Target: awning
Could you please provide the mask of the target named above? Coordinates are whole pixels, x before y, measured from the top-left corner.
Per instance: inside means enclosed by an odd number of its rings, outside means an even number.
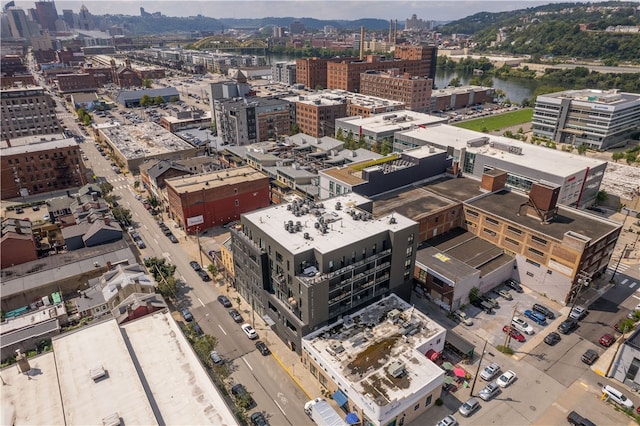
[[[454,332],[448,329],[445,340],[448,346],[453,349],[461,355],[465,357],[472,357],[475,349],[475,346]]]
[[[433,361],[437,360],[440,356],[440,354],[434,350],[433,349],[429,349],[425,355],[429,360]]]
[[[337,390],[333,395],[333,399],[337,402],[340,407],[344,406],[348,401],[348,399],[341,390]]]
[[[359,418],[356,413],[348,413],[345,419],[345,422],[346,420],[347,424],[352,425],[358,424],[360,422]]]

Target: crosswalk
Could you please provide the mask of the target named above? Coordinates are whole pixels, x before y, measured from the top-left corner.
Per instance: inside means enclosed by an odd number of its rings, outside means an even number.
[[[620,273],[625,272],[630,266],[626,264],[622,263],[619,263],[617,266],[617,272]],[[609,265],[607,269],[612,272],[616,271],[616,265]]]

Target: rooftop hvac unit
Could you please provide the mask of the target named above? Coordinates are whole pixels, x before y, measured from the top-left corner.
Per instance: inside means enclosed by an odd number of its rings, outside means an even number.
[[[106,372],[102,366],[99,367],[95,368],[94,368],[90,370],[90,374],[91,378],[93,381],[97,381],[102,378],[106,377]]]
[[[403,362],[397,361],[392,361],[387,368],[387,371],[392,377],[397,378],[403,375],[405,371],[405,366]]]

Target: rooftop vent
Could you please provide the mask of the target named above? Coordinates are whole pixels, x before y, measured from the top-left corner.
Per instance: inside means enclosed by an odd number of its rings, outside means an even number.
[[[405,366],[403,362],[397,361],[393,361],[388,365],[387,370],[388,374],[395,378],[401,377],[405,372]]]
[[[90,374],[91,378],[94,382],[106,377],[106,372],[102,365],[101,367],[94,368],[90,370]]]

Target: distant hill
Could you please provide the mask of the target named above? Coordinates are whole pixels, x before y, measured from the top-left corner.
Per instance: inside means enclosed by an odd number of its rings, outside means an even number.
[[[327,26],[332,26],[338,29],[347,30],[356,30],[363,26],[369,30],[384,30],[389,28],[389,21],[380,19],[362,19],[350,21],[346,20],[321,20],[313,18],[275,17],[268,17],[257,19],[244,19],[224,18],[218,20],[227,28],[261,28],[271,26],[289,27],[291,23],[297,21],[304,25],[307,30],[320,30]]]

